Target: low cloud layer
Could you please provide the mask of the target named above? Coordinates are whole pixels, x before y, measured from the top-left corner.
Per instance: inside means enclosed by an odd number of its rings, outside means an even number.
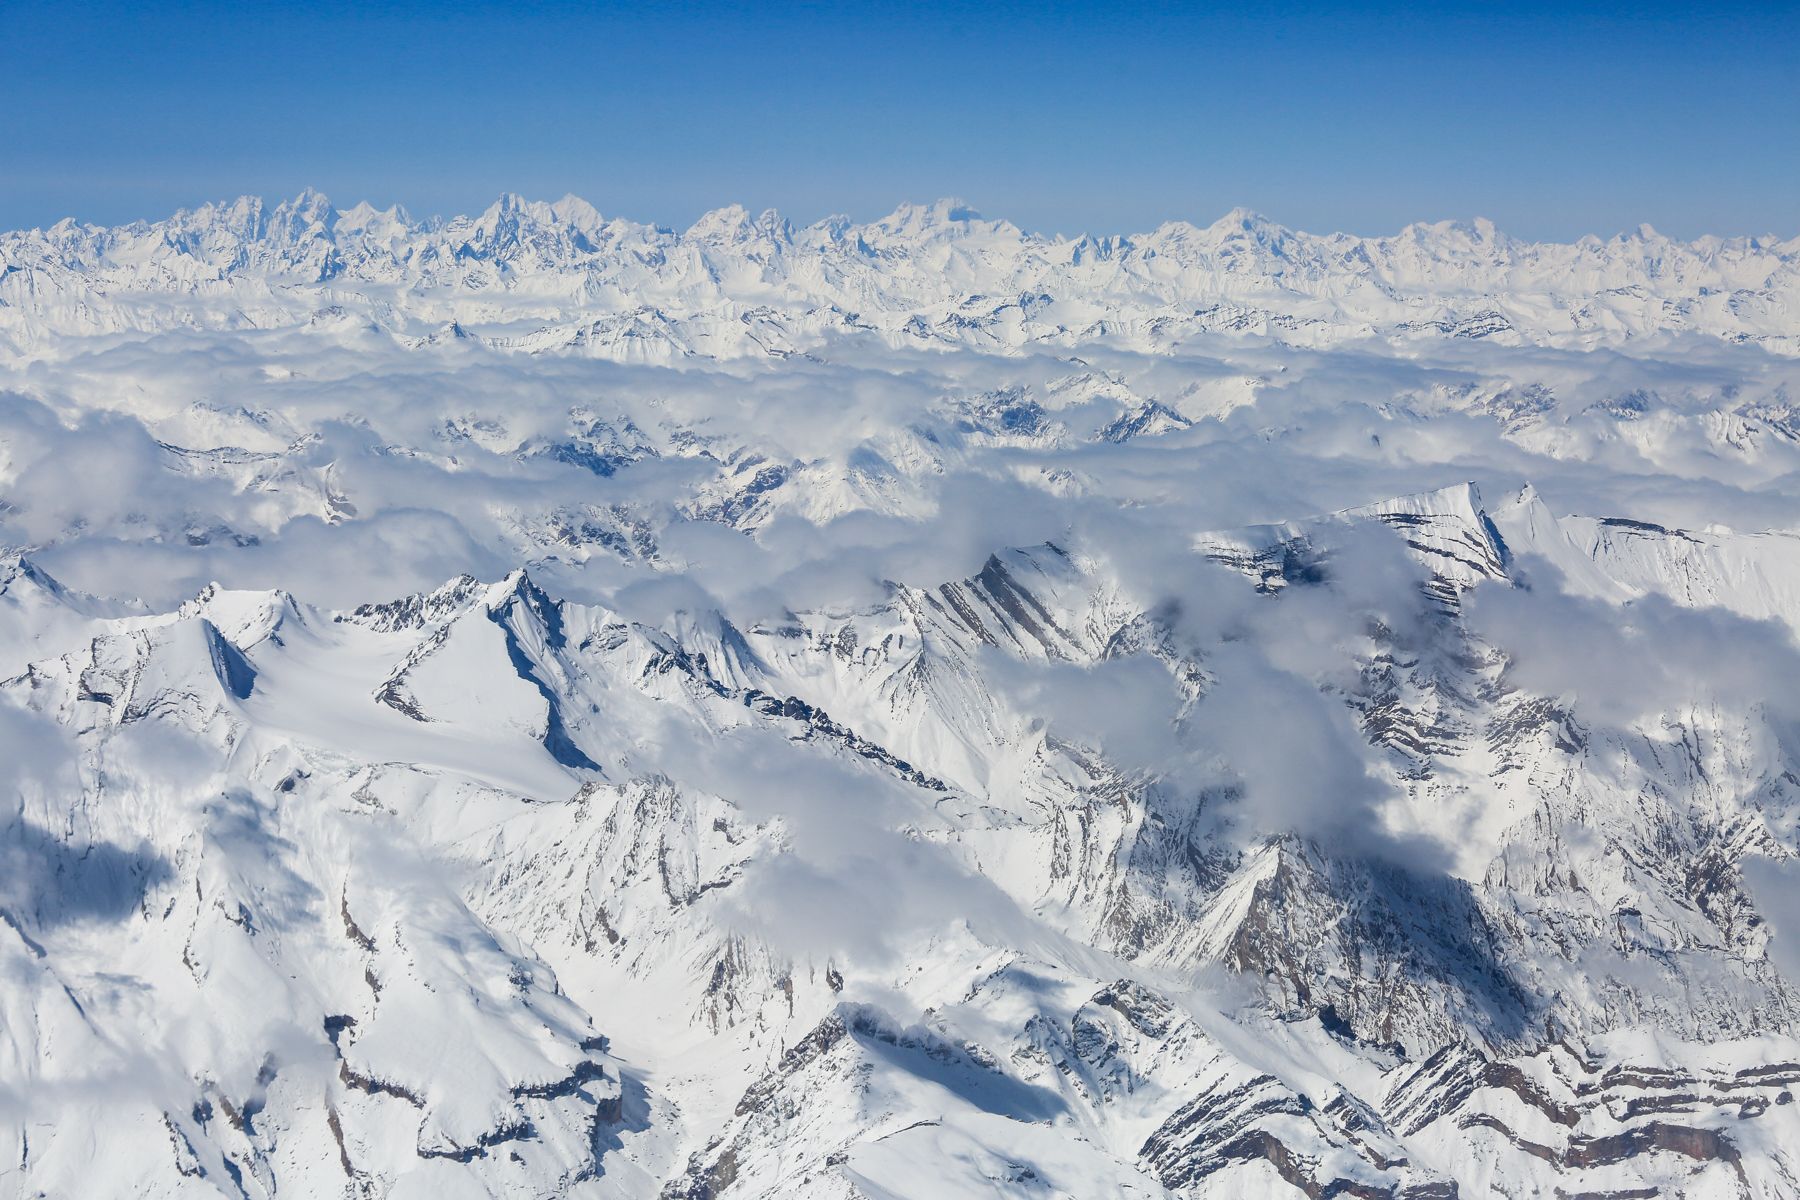
[[[250,336],[187,332],[71,344],[58,358],[0,365],[0,540],[74,587],[120,603],[168,608],[208,583],[292,590],[307,601],[340,608],[430,588],[462,572],[490,580],[526,564],[556,592],[659,625],[678,612],[717,609],[745,628],[798,611],[850,611],[882,604],[892,582],[926,588],[975,575],[994,550],[1050,542],[1075,548],[1205,670],[1205,698],[1194,705],[1164,663],[1139,653],[1095,664],[1032,665],[998,654],[986,669],[1008,705],[1126,768],[1189,790],[1234,789],[1241,798],[1229,823],[1245,836],[1299,829],[1321,839],[1385,855],[1408,836],[1386,825],[1392,786],[1344,700],[1372,650],[1371,629],[1403,648],[1432,642],[1425,570],[1392,530],[1366,523],[1336,527],[1326,580],[1267,597],[1200,549],[1199,537],[1475,480],[1499,500],[1529,480],[1552,511],[1755,528],[1799,524],[1800,446],[1778,424],[1800,368],[1762,352],[1709,343],[1668,356],[1437,344],[1406,357],[1374,346],[1318,351],[1224,339],[1161,358],[1096,347],[1082,356],[903,352],[845,340],[814,361],[738,362],[673,369],[518,355],[454,343],[408,351],[376,339],[293,332]],[[1563,595],[1546,567],[1522,567],[1531,589],[1483,588],[1470,604],[1470,628],[1514,657],[1507,679],[1526,690],[1573,698],[1587,719],[1619,725],[1707,690],[1792,710],[1793,649],[1775,628],[1649,598],[1622,609]],[[897,859],[885,816],[847,833],[845,867]],[[1119,442],[1102,435],[1148,405],[1176,415],[1153,434]],[[794,828],[830,827],[825,805]]]

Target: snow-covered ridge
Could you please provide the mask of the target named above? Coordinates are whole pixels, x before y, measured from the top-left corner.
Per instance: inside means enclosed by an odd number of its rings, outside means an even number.
[[[1790,821],[1796,783],[1761,690],[1632,692],[1625,710],[1540,671],[1532,630],[1589,603],[1679,669],[1684,622],[1747,619],[1799,626],[1800,541],[1554,514],[1535,493],[1457,484],[1325,514],[1195,537],[1213,564],[1208,604],[1238,611],[1219,635],[1143,607],[1100,543],[998,547],[969,578],[894,581],[880,602],[740,628],[722,611],[679,607],[657,622],[554,594],[523,569],[331,611],[279,590],[207,588],[168,612],[109,615],[23,556],[7,561],[0,601],[41,636],[22,670],[0,672],[0,713],[70,759],[21,771],[0,882],[1,1179],[103,1195],[478,1194],[721,1200],[1135,1194],[1174,1200],[1331,1194],[1438,1200],[1491,1193],[1787,1197],[1800,1179],[1800,1020],[1788,912],[1768,905],[1800,856]],[[1021,686],[1057,675],[1097,689],[1116,671],[1137,672],[1117,701],[1141,727],[1163,722],[1154,693],[1228,765],[1213,787],[1129,758],[1090,709]],[[1255,747],[1313,757],[1319,719],[1340,727],[1347,756],[1273,780],[1313,796],[1283,809]],[[819,941],[818,878],[848,871],[838,902],[871,898],[858,946]],[[1347,617],[1316,677],[1280,655],[1324,610]],[[1461,862],[1400,861],[1380,839],[1412,831],[1458,843]],[[1393,581],[1364,612],[1372,570]]]
[[[1125,239],[1040,239],[948,203],[806,228],[726,209],[679,233],[509,197],[480,218],[426,222],[309,197],[270,209],[252,200],[143,225],[0,236],[0,1195],[825,1200],[1134,1196],[1155,1200],[1529,1196],[1782,1198],[1800,1188],[1800,767],[1800,361],[1789,243],[1656,238],[1532,247],[1477,227],[1418,227],[1392,239],[1311,238],[1247,215]]]
[[[55,335],[180,328],[373,327],[412,345],[467,335],[507,349],[645,360],[797,353],[837,337],[873,335],[897,345],[957,345],[994,350],[1106,340],[1141,349],[1165,349],[1202,333],[1254,334],[1314,345],[1365,337],[1491,339],[1505,344],[1606,345],[1659,333],[1690,332],[1794,352],[1800,307],[1800,237],[1708,237],[1681,243],[1647,228],[1562,245],[1517,241],[1484,220],[1411,225],[1391,237],[1304,234],[1240,209],[1203,228],[1183,221],[1131,236],[1043,237],[948,200],[902,207],[867,224],[836,217],[798,228],[776,213],[719,208],[682,232],[603,215],[575,196],[547,204],[507,194],[479,215],[417,221],[402,209],[337,208],[311,190],[272,206],[253,196],[112,228],[61,221],[49,228],[0,234],[0,347],[30,354]]]

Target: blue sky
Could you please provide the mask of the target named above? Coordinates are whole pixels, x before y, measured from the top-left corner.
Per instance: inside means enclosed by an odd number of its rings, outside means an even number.
[[[682,227],[704,210],[734,201],[808,222],[835,211],[870,218],[906,201],[958,194],[983,211],[1043,232],[1131,232],[1178,216],[1204,223],[1240,203],[1300,228],[1382,234],[1412,220],[1488,216],[1516,235],[1563,238],[1652,224],[1672,234],[1800,232],[1800,7],[1493,5],[1488,6],[919,4],[430,5],[82,4],[0,0],[0,227],[45,224],[63,216],[113,223],[246,192],[276,197],[315,185],[341,204],[402,202],[417,215],[478,210],[504,190],[550,199],[574,191],[608,212]]]

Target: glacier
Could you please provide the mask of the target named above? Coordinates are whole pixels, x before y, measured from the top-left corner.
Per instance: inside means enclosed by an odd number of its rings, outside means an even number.
[[[1800,1175],[1800,237],[1516,241],[1485,223],[1413,225],[1392,238],[1305,235],[1248,212],[1124,237],[1040,237],[950,201],[804,226],[727,207],[679,232],[508,195],[479,216],[422,220],[308,194],[272,206],[252,197],[113,229],[72,223],[0,235],[0,1189],[26,1197],[934,1197],[1794,1197]]]

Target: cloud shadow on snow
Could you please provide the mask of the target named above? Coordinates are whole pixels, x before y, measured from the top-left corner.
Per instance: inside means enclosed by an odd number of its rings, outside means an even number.
[[[126,920],[150,890],[172,878],[171,864],[147,848],[133,848],[102,841],[76,846],[27,821],[15,821],[0,831],[0,909],[23,930],[47,931],[66,925],[94,922],[116,922]]]

